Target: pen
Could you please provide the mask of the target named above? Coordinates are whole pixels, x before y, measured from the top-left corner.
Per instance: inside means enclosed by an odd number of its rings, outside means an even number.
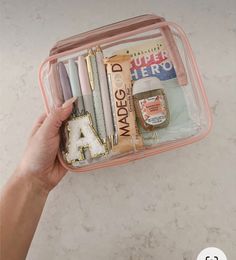
[[[95,116],[98,133],[100,137],[103,141],[105,144],[106,140],[106,130],[104,118],[104,113],[102,103],[101,91],[99,82],[97,65],[96,62],[96,58],[92,49],[89,49],[88,54],[86,57],[88,72],[90,83],[92,90],[93,99],[95,111]]]
[[[69,77],[72,93],[73,96],[78,98],[77,99],[75,102],[76,106],[76,114],[77,116],[84,113],[84,106],[83,97],[82,95],[80,81],[79,82],[78,68],[74,59],[69,59],[68,65],[69,67]]]
[[[58,64],[58,68],[60,79],[62,90],[64,98],[64,102],[65,101],[73,97],[71,87],[69,78],[67,72],[66,68],[63,62],[59,62]],[[72,115],[76,115],[77,113],[77,109],[75,105],[75,103],[73,103],[73,108]]]
[[[52,97],[53,103],[54,105],[58,107],[60,106],[64,103],[63,92],[62,94],[62,89],[58,72],[57,68],[57,64],[58,63],[54,62],[50,64],[49,79],[49,83]]]
[[[96,68],[94,66],[94,60],[96,63],[96,59],[94,53],[92,49],[89,49],[88,52],[87,57],[86,55],[86,60],[88,73],[91,89],[94,90],[95,88],[95,82],[94,77],[97,75],[94,75]]]
[[[79,56],[78,59],[78,68],[80,81],[84,104],[85,111],[87,111],[91,115],[94,128],[97,130],[95,119],[95,115],[93,102],[92,91],[90,85],[87,69],[86,62],[84,56]]]
[[[72,98],[72,93],[70,83],[66,69],[66,68],[63,62],[59,62],[58,64],[58,68],[60,79],[61,84],[62,88],[63,95],[64,97],[64,101],[68,100],[68,99]]]
[[[113,139],[114,131],[112,113],[111,108],[111,104],[109,90],[107,79],[107,77],[104,63],[104,59],[102,51],[100,47],[97,47],[96,50],[96,59],[98,71],[99,78],[101,91],[102,100],[104,113],[105,124],[106,128],[106,132],[108,136],[109,141],[113,143]]]

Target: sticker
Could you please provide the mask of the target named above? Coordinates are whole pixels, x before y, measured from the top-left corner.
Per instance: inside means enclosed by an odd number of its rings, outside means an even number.
[[[88,150],[92,158],[99,157],[105,155],[106,151],[106,147],[99,138],[97,133],[94,129],[92,125],[92,120],[91,115],[88,113],[82,116],[75,117],[68,121],[66,127],[69,134],[66,154],[65,154],[67,162],[70,163],[77,161],[81,161],[89,158],[84,158],[84,150]]]
[[[150,125],[155,126],[162,124],[167,118],[167,112],[163,95],[155,95],[157,96],[150,97],[143,99],[139,100],[139,104],[142,115],[145,122]]]

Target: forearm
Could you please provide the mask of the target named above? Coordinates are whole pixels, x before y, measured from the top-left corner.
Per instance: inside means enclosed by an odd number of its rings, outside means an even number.
[[[38,179],[16,170],[16,172],[12,175],[1,194],[0,205],[0,244],[1,252],[0,259],[7,259],[16,260],[25,259],[31,242],[41,215],[44,206],[48,195],[48,191]]]

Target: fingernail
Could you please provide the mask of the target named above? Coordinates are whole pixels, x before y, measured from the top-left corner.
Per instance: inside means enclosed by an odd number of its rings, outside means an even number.
[[[75,101],[77,98],[78,97],[73,97],[69,99],[65,102],[64,103],[62,106],[63,109],[70,107]]]

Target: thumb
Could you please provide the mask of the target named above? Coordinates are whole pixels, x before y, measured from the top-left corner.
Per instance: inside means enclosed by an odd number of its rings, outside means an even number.
[[[43,123],[42,127],[41,128],[42,134],[47,136],[47,138],[51,138],[56,136],[58,133],[59,129],[61,126],[63,121],[64,121],[68,118],[71,113],[73,109],[73,103],[76,99],[76,97],[73,97],[65,102],[61,107],[53,108]]]

